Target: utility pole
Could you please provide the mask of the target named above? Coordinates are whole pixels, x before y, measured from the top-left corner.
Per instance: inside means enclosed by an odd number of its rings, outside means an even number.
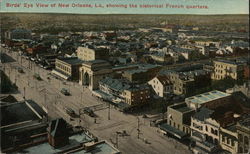
[[[118,148],[118,140],[119,134],[120,133],[116,132],[116,148]]]
[[[110,103],[107,104],[109,104],[108,109],[108,120],[110,120]]]
[[[24,88],[24,100],[25,98],[25,86]]]
[[[14,82],[16,86],[16,79],[17,81],[16,77],[17,73],[16,71],[17,71],[15,68],[15,76],[14,74],[15,78],[15,82]]]
[[[137,117],[138,123],[138,129],[137,127],[138,134],[137,135],[139,136],[137,136],[139,140],[140,130],[140,121],[139,117]]]
[[[81,108],[77,111],[79,111],[79,125],[80,127],[81,119],[81,111],[80,113]]]
[[[44,91],[44,105],[48,106],[46,104],[46,88]],[[47,108],[48,108],[49,107],[47,107]]]

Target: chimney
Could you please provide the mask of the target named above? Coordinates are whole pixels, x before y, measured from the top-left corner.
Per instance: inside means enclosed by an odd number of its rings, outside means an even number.
[[[49,125],[48,130],[48,140],[49,144],[55,148],[63,147],[63,146],[67,145],[69,141],[68,137],[69,137],[67,128],[67,124],[66,121],[61,118],[53,120],[52,120]]]

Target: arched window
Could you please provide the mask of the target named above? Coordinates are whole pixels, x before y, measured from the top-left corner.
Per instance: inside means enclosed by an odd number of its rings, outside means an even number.
[[[247,136],[244,136],[244,141],[247,146],[249,144],[249,140]]]
[[[214,134],[214,131],[212,127],[211,129],[211,133]]]

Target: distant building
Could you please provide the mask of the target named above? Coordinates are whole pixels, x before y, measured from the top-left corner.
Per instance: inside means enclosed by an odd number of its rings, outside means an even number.
[[[212,46],[219,47],[221,43],[220,41],[216,41],[210,40],[201,39],[199,40],[198,38],[197,40],[193,40],[195,44],[195,45],[202,46]]]
[[[243,78],[244,66],[244,64],[243,63],[230,61],[224,60],[216,60],[218,61],[214,61],[214,71],[211,76],[212,79],[217,80],[225,79],[227,77],[231,77],[231,78],[236,80],[241,79]]]
[[[165,97],[169,94],[172,94],[173,92],[173,86],[168,77],[166,76],[158,76],[154,78],[148,82],[149,86],[150,84],[151,86],[155,92],[159,97]]]
[[[243,74],[244,78],[245,79],[250,79],[250,65],[248,64],[249,65],[245,65],[244,68],[244,76]]]
[[[78,47],[76,53],[77,51],[77,57],[82,60],[86,61],[90,61],[99,59],[106,60],[108,58],[109,54],[108,49],[104,48],[97,48],[93,49],[84,47]]]
[[[157,52],[159,53],[155,53],[151,55],[151,58],[158,63],[168,64],[172,64],[174,61],[173,57],[171,57],[171,55],[163,53],[164,52]]]
[[[5,32],[5,38],[10,40],[17,39],[30,39],[32,38],[31,34],[31,30],[23,29],[19,28],[21,29],[16,29]]]
[[[139,104],[148,103],[151,98],[151,94],[150,89],[148,86],[144,85],[137,85],[139,86],[135,86],[130,88],[123,91],[123,95],[125,99],[125,103],[129,104],[130,105],[135,105]]]
[[[250,98],[250,81],[248,82],[247,82],[242,85],[236,85],[232,88],[227,89],[226,92],[230,94],[236,92],[241,91],[246,97]]]
[[[79,79],[79,69],[81,66],[83,62],[83,61],[75,57],[68,57],[66,58],[57,58],[55,62],[55,69],[51,72],[54,74],[66,80],[71,79],[69,80],[74,80],[78,81]]]

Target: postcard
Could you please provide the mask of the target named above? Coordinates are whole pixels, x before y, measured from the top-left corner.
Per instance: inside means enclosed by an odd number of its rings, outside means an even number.
[[[1,153],[23,153],[52,154],[56,153],[139,154],[159,154],[224,153],[241,154],[250,152],[250,70],[249,31],[249,0],[0,0],[0,64],[0,75]]]

